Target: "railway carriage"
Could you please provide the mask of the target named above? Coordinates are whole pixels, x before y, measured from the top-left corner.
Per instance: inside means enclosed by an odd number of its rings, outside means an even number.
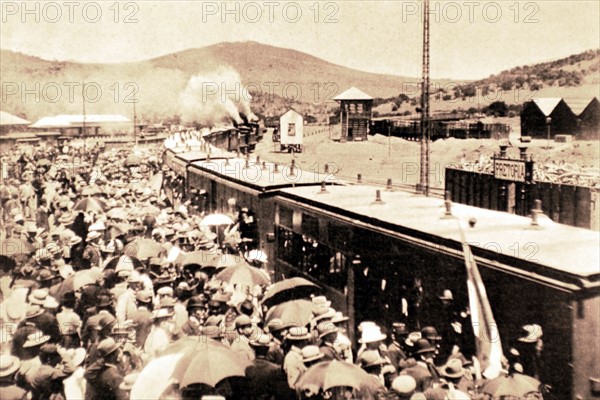
[[[258,242],[254,243],[254,247],[263,250],[271,260],[274,255],[273,242],[273,233],[274,197],[282,188],[297,187],[320,187],[321,181],[326,180],[326,175],[299,170],[293,165],[279,165],[272,163],[261,162],[255,158],[247,158],[215,159],[192,162],[188,168],[189,188],[206,191],[205,202],[201,207],[208,213],[227,213],[231,211],[228,200],[234,198],[238,209],[247,208],[254,217],[258,230]]]
[[[277,277],[304,276],[324,286],[335,307],[348,313],[351,327],[359,321],[374,320],[388,327],[393,321],[404,320],[414,327],[429,324],[442,328],[439,294],[446,289],[452,289],[457,304],[468,305],[465,268],[457,219],[445,217],[444,201],[402,192],[384,192],[381,200],[376,200],[376,188],[359,185],[328,186],[326,192],[309,187],[283,189],[275,199],[275,230],[276,236],[275,273]],[[544,350],[542,360],[541,378],[553,388],[550,399],[598,399],[599,355],[600,265],[598,250],[599,236],[597,232],[556,224],[540,227],[531,226],[532,219],[455,204],[451,213],[463,221],[476,218],[474,227],[465,229],[484,282],[504,346],[515,345],[511,339],[519,337],[521,325],[536,323],[543,327]]]
[[[447,288],[453,291],[456,304],[468,305],[465,267],[457,219],[447,217],[443,200],[397,191],[384,191],[379,199],[373,186],[345,184],[327,176],[248,158],[215,158],[193,161],[195,156],[182,151],[173,157],[186,164],[188,189],[205,190],[203,209],[207,212],[228,212],[230,198],[235,198],[238,208],[245,207],[254,213],[258,231],[258,242],[254,245],[266,252],[277,279],[302,275],[322,286],[336,309],[346,312],[350,319],[350,337],[354,336],[355,323],[364,320],[374,320],[385,326],[402,319],[415,326],[429,324],[441,326],[438,295]],[[543,327],[544,349],[541,370],[541,379],[553,387],[551,399],[600,399],[600,378],[598,333],[600,329],[600,258],[598,251],[600,236],[597,232],[549,222],[532,225],[532,219],[495,211],[454,204],[450,213],[462,221],[471,220],[473,227],[466,227],[465,232],[480,270],[505,349],[514,344],[522,325],[534,323]],[[464,343],[466,352],[472,344]]]

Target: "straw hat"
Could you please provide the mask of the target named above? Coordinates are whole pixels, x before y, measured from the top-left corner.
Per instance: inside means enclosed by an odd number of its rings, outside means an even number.
[[[0,378],[3,378],[11,376],[19,370],[21,364],[19,358],[8,354],[2,354],[0,357]]]
[[[89,241],[97,239],[101,237],[102,236],[100,232],[98,231],[91,231],[87,234],[86,239],[86,241]]]
[[[382,341],[386,339],[387,335],[383,334],[380,327],[376,326],[368,326],[363,329],[359,343],[370,343]]]
[[[285,337],[286,340],[293,341],[300,341],[309,340],[313,337],[312,336],[306,327],[292,327],[290,328],[289,328],[288,332]]]
[[[48,309],[58,309],[59,305],[59,304],[55,298],[51,296],[48,296],[45,300],[43,306],[43,308]]]
[[[49,293],[47,289],[36,289],[28,296],[28,300],[30,304],[35,305],[43,306],[45,301],[48,296]]]
[[[373,366],[382,365],[386,363],[386,360],[381,357],[379,351],[375,350],[365,350],[361,355],[360,359],[360,363],[362,368],[367,368]]]
[[[452,359],[449,359],[447,363],[440,369],[440,373],[444,376],[448,378],[459,378],[463,376],[464,372],[463,365],[460,359],[456,358]]]
[[[317,330],[319,339],[327,335],[340,332],[339,331],[339,330],[333,323],[329,322],[322,322],[317,326]]]
[[[409,395],[413,393],[416,389],[417,385],[416,380],[412,376],[408,375],[401,375],[396,378],[392,381],[391,389],[395,392],[400,395]]]
[[[43,331],[37,330],[36,332],[29,335],[28,335],[26,340],[24,344],[23,343],[23,348],[29,348],[33,347],[40,346],[48,342],[51,338],[49,335],[44,335]]]
[[[325,356],[324,355],[320,350],[318,346],[311,345],[303,347],[302,350],[302,356],[303,360],[301,360],[305,363],[323,358]]]

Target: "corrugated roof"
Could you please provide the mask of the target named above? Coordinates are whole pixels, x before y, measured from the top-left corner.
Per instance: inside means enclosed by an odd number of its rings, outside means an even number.
[[[543,220],[543,228],[539,230],[530,229],[531,218],[525,217],[453,203],[452,214],[461,220],[466,221],[473,217],[477,220],[476,228],[467,228],[468,239],[474,248],[479,247],[532,262],[553,269],[584,277],[590,277],[599,275],[600,254],[597,250],[600,237],[598,232]],[[441,218],[444,214],[443,200],[430,197],[423,197],[400,191],[382,193],[383,204],[374,204],[376,187],[362,185],[334,186],[327,186],[328,194],[319,194],[319,190],[313,187],[302,187],[283,189],[282,192],[293,196],[303,203],[313,203],[331,208],[341,208],[375,224],[388,223],[460,242],[461,240],[456,221]],[[535,254],[525,251],[513,253],[511,249],[516,239],[523,250],[530,244],[535,244]]]
[[[31,126],[33,128],[53,128],[64,127],[64,128],[81,126],[84,122],[91,125],[96,124],[118,124],[131,123],[130,119],[121,115],[112,115],[108,114],[104,115],[95,115],[60,115],[52,117],[43,117]]]
[[[334,100],[338,101],[343,100],[374,100],[372,99],[374,98],[355,87],[351,87],[345,91],[334,98]]]
[[[575,115],[579,116],[585,109],[593,100],[594,98],[583,99],[579,98],[563,98],[566,103],[571,109]]]
[[[0,111],[0,126],[19,125],[27,125],[31,123],[31,122],[14,115],[4,111]]]
[[[548,117],[553,111],[562,99],[560,98],[534,98],[532,101],[534,102],[546,117]]]

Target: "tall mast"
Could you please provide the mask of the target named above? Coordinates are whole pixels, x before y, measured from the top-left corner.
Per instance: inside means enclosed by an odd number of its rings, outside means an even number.
[[[86,114],[85,105],[86,101],[85,100],[85,81],[83,81],[82,88],[82,98],[83,118],[83,122],[82,126],[83,132],[82,130],[83,141],[83,145],[84,155],[86,152]]]
[[[423,49],[422,72],[423,78],[422,87],[421,110],[421,135],[420,158],[420,187],[421,191],[425,196],[429,196],[429,151],[430,129],[430,113],[429,102],[430,82],[429,78],[430,62],[430,45],[429,41],[430,37],[429,22],[429,0],[423,0]]]

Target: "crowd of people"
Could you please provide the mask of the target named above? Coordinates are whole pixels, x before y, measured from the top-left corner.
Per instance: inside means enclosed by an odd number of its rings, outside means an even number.
[[[235,233],[250,226],[248,212],[231,199],[227,216],[233,221],[224,229],[206,224],[190,203],[170,204],[161,187],[161,167],[158,162],[160,149],[150,148],[132,156],[131,149],[99,153],[90,162],[65,162],[56,168],[59,159],[72,160],[73,154],[39,147],[27,155],[16,152],[5,155],[6,174],[0,187],[2,252],[0,358],[0,398],[5,399],[134,399],[136,391],[164,385],[162,398],[255,399],[475,399],[487,396],[477,359],[465,356],[457,346],[443,352],[446,339],[432,326],[416,329],[403,321],[386,328],[365,320],[358,325],[357,341],[351,342],[347,316],[336,310],[325,296],[315,294],[299,300],[306,318],[277,315],[277,305],[262,302],[272,288],[266,255],[248,243]],[[504,361],[505,373],[537,377],[536,356],[541,350],[541,327],[530,324],[520,341],[524,349],[511,350]],[[193,355],[209,348],[237,357],[232,365],[218,357],[200,365],[198,370],[225,377],[213,383],[203,379],[205,372],[192,373]],[[146,369],[154,362],[165,368],[159,382],[149,379]],[[183,356],[170,372],[164,357],[177,352]],[[250,277],[232,279],[236,268],[253,268]],[[452,301],[452,293],[446,290],[439,300]],[[242,366],[244,374],[224,371]],[[192,337],[204,346],[194,347]]]

